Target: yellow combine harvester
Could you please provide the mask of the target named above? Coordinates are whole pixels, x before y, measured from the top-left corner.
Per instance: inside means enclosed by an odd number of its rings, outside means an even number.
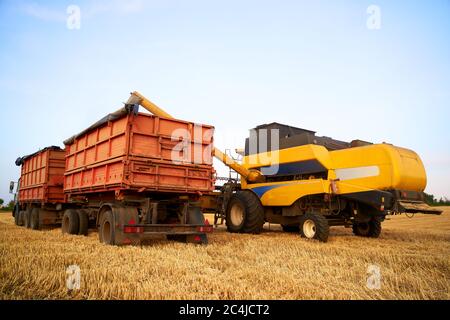
[[[238,163],[217,149],[213,151],[217,158],[241,175],[240,182],[231,179],[221,187],[219,192],[202,197],[203,206],[207,209],[214,210],[217,218],[225,218],[228,231],[232,232],[255,233],[261,232],[265,222],[280,223],[285,231],[298,232],[304,237],[327,241],[330,226],[343,226],[352,227],[356,236],[377,237],[381,234],[381,223],[387,214],[408,213],[419,213],[438,214],[442,212],[425,205],[423,192],[426,186],[426,173],[420,157],[413,151],[388,144],[373,144],[358,140],[348,143],[325,137],[318,137],[311,131],[275,123],[270,123],[251,130],[251,136],[247,139],[242,164]],[[171,116],[138,93],[133,91],[127,104],[139,104],[156,115],[170,118]]]

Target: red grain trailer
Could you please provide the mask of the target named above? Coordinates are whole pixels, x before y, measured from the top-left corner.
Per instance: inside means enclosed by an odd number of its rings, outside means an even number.
[[[110,244],[121,244],[136,243],[156,235],[165,235],[169,238],[192,242],[206,243],[206,232],[212,231],[212,227],[205,221],[199,205],[199,197],[204,192],[211,192],[214,188],[214,170],[212,166],[213,127],[180,120],[168,119],[138,112],[138,105],[126,105],[125,107],[105,117],[87,129],[64,142],[66,146],[66,166],[64,176],[64,190],[66,202],[72,206],[64,212],[62,224],[63,232],[74,234],[86,234],[88,225],[99,227],[99,241]]]
[[[63,186],[65,166],[65,151],[60,148],[55,146],[51,146],[43,149],[35,153],[16,159],[16,165],[21,166],[21,175],[16,203],[13,214],[16,224],[20,225],[24,225],[29,228],[38,229],[44,225],[53,224],[57,224],[61,222],[63,206],[65,202],[65,198],[63,190]]]

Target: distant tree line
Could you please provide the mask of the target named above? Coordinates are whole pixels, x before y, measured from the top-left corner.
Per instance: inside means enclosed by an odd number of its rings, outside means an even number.
[[[434,195],[425,193],[425,202],[431,206],[450,206],[450,200],[445,197],[440,197],[440,199],[435,198]]]
[[[4,204],[4,200],[0,198],[0,210],[5,211],[12,211],[14,207],[14,203],[15,204],[13,200],[9,201],[7,205],[5,207]]]

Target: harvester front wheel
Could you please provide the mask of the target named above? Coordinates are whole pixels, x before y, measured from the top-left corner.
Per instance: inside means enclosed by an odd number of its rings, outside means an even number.
[[[264,209],[258,197],[250,191],[239,191],[232,196],[227,207],[226,216],[226,220],[227,230],[230,232],[250,233],[257,234],[263,230],[264,220]]]
[[[329,225],[327,219],[322,215],[315,213],[306,213],[302,218],[300,226],[300,233],[302,237],[310,239],[314,239],[318,240],[322,242],[327,242],[329,234]]]
[[[358,236],[366,237],[377,238],[380,236],[382,228],[381,226],[381,222],[379,219],[373,218],[368,222],[360,223],[354,223],[353,226],[353,233]]]

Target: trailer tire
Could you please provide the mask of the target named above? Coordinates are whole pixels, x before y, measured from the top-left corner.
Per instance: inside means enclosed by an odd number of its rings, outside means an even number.
[[[301,218],[300,229],[300,233],[302,237],[310,239],[314,239],[318,240],[322,242],[327,242],[329,234],[329,225],[327,219],[323,215],[315,213],[307,213]]]
[[[293,232],[298,233],[300,230],[300,226],[298,225],[281,225],[284,232],[295,233]]]
[[[31,228],[31,213],[32,209],[30,208],[28,209],[24,212],[24,224],[26,228]]]
[[[366,237],[377,238],[380,236],[382,229],[380,220],[376,218],[372,218],[369,222],[359,223],[354,223],[352,229],[353,229],[353,233],[357,236]]]
[[[34,230],[39,230],[40,227],[39,222],[39,216],[40,210],[37,208],[33,208],[31,212],[30,221],[30,228]]]
[[[19,211],[18,224],[18,226],[23,226],[25,225],[24,221],[25,217],[24,219],[25,215],[25,211]]]
[[[89,223],[88,214],[83,210],[78,210],[78,215],[79,225],[78,234],[81,235],[87,236],[88,234]]]
[[[15,224],[18,226],[20,226],[20,210],[18,204],[16,203],[14,207],[14,211],[13,212]]]
[[[237,191],[231,198],[226,211],[226,223],[228,232],[251,233],[256,234],[261,233],[265,221],[264,218],[264,209],[258,197],[250,191],[244,191]]]
[[[79,226],[79,220],[77,210],[71,209],[67,209],[64,213],[62,221],[62,227],[61,225],[62,233],[63,233],[72,234],[70,235],[78,234]]]
[[[112,211],[108,210],[103,213],[100,224],[99,233],[99,239],[101,243],[103,243],[111,245],[115,245],[115,226],[114,224]]]

